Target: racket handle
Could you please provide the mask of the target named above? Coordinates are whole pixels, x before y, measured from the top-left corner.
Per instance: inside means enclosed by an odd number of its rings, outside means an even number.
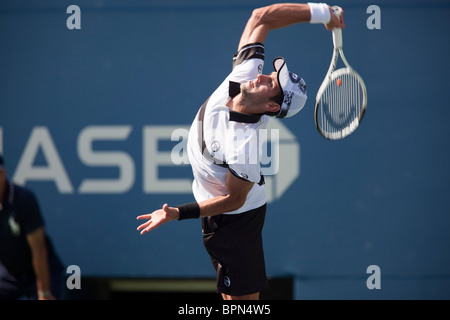
[[[338,49],[342,48],[343,44],[342,39],[342,29],[340,28],[335,28],[332,30],[333,34],[333,43],[334,47]],[[338,6],[333,6],[332,9],[333,13],[340,19],[340,17],[342,13],[342,9]]]

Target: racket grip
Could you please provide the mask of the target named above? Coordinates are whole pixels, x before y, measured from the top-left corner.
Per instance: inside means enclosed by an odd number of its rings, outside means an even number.
[[[336,49],[341,49],[343,44],[342,43],[342,29],[340,28],[335,28],[332,30],[333,34],[333,44]]]
[[[332,32],[333,32],[333,43],[334,47],[338,49],[342,48],[343,44],[342,37],[342,29],[340,28],[334,28]],[[331,7],[334,14],[340,19],[340,17],[342,13],[342,9],[338,6],[335,6]]]

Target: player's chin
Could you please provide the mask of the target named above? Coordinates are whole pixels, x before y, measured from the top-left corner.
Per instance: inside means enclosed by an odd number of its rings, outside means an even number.
[[[241,87],[240,85],[241,92],[249,92],[249,91],[251,88],[251,81],[249,81],[247,82],[241,83]]]

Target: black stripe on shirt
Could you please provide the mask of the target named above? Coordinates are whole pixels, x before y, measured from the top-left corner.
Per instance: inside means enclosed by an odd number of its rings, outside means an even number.
[[[233,59],[233,69],[238,65],[245,61],[249,59],[257,58],[258,59],[264,60],[265,55],[264,46],[262,43],[251,43],[244,46],[240,49],[238,53],[234,54]]]

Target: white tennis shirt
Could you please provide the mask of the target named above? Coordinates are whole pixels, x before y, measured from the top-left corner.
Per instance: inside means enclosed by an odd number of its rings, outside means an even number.
[[[193,186],[193,193],[197,202],[223,195],[229,194],[226,187],[226,176],[229,171],[239,178],[255,183],[247,196],[245,204],[239,209],[225,214],[239,214],[260,207],[266,203],[266,197],[264,189],[260,163],[265,134],[261,134],[261,129],[266,129],[270,117],[265,115],[248,115],[230,110],[226,105],[229,99],[237,95],[240,91],[240,84],[255,79],[262,71],[264,63],[264,46],[260,42],[244,46],[238,53],[234,55],[233,70],[199,110],[190,128],[188,140],[188,154],[194,177]],[[199,120],[203,117],[203,121]]]

